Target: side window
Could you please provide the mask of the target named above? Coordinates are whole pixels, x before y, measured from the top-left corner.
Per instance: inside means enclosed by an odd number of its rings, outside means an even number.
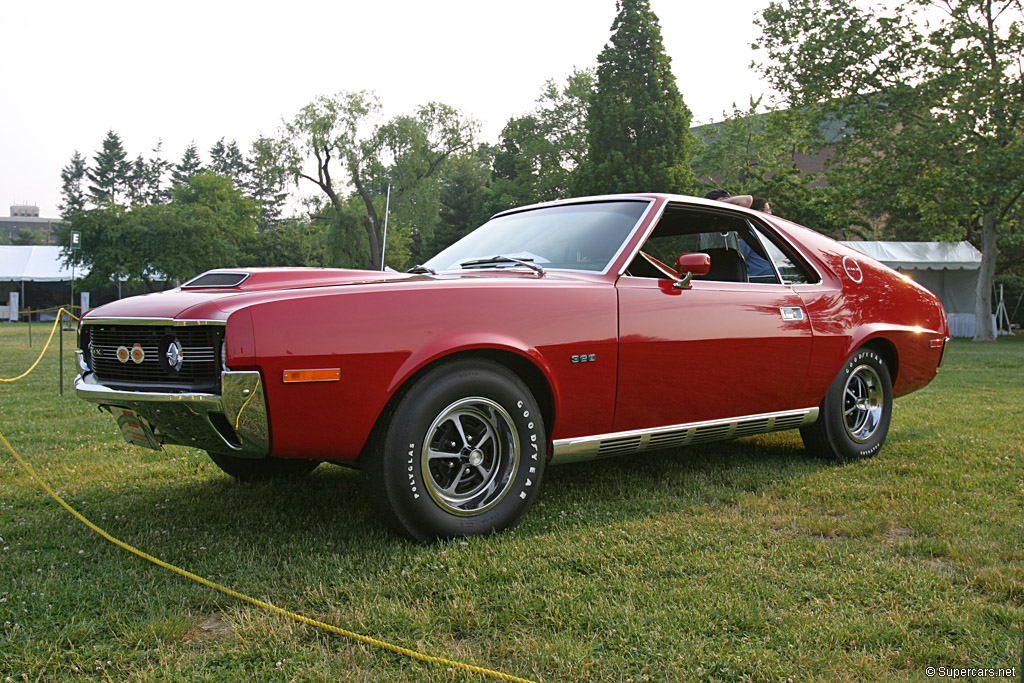
[[[765,284],[778,284],[782,282],[786,284],[801,284],[818,281],[788,248],[768,231],[747,217],[729,212],[674,205],[668,207],[634,259],[625,270],[625,274],[635,277],[670,279],[677,256],[684,253],[706,252],[711,258],[711,270],[705,275],[694,276],[695,280]]]
[[[784,284],[789,285],[816,283],[819,279],[806,269],[802,264],[793,254],[789,253],[789,249],[778,243],[757,226],[752,226],[757,233],[761,243],[766,251],[769,258],[774,264]],[[778,282],[773,277],[773,281]]]

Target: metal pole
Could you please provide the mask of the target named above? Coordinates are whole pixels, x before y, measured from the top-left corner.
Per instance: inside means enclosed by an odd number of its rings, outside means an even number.
[[[391,189],[391,185],[389,182],[386,199],[385,217],[383,235],[383,239],[381,247],[381,259],[380,270],[383,272],[385,268],[385,258],[386,242],[390,197]]]
[[[59,353],[59,372],[60,376],[59,385],[59,395],[63,397],[63,367],[64,363],[63,346],[63,328],[62,323],[63,311],[58,310],[58,317],[57,324],[60,328]]]

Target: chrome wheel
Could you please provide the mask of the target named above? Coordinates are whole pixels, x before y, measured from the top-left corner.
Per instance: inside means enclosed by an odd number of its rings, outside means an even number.
[[[848,436],[859,444],[870,440],[880,425],[883,412],[885,394],[881,379],[874,368],[866,364],[857,367],[848,377],[843,392],[843,420]]]
[[[428,428],[421,455],[421,468],[424,475],[424,485],[433,500],[444,510],[457,516],[470,516],[480,514],[494,507],[509,491],[519,465],[519,438],[513,419],[501,405],[482,396],[459,399],[441,411]]]

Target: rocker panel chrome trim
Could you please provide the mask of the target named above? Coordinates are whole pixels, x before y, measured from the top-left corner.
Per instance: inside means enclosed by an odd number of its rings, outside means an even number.
[[[726,440],[737,437],[803,427],[816,421],[819,411],[818,407],[793,410],[682,424],[648,429],[627,431],[590,436],[553,440],[551,464],[559,464],[597,459],[628,453],[637,453],[646,450],[653,437],[664,435],[674,435],[670,443],[659,439],[657,449],[683,446],[698,442]]]

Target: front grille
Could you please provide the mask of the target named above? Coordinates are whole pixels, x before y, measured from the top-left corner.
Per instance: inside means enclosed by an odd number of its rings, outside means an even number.
[[[107,385],[135,388],[174,389],[197,391],[212,391],[219,387],[221,361],[219,357],[224,328],[217,326],[180,327],[153,325],[112,325],[98,324],[84,326],[83,342],[86,346],[89,360],[98,380]],[[166,355],[171,341],[176,341],[181,350],[180,363],[176,369]],[[117,357],[120,349],[122,360]]]

